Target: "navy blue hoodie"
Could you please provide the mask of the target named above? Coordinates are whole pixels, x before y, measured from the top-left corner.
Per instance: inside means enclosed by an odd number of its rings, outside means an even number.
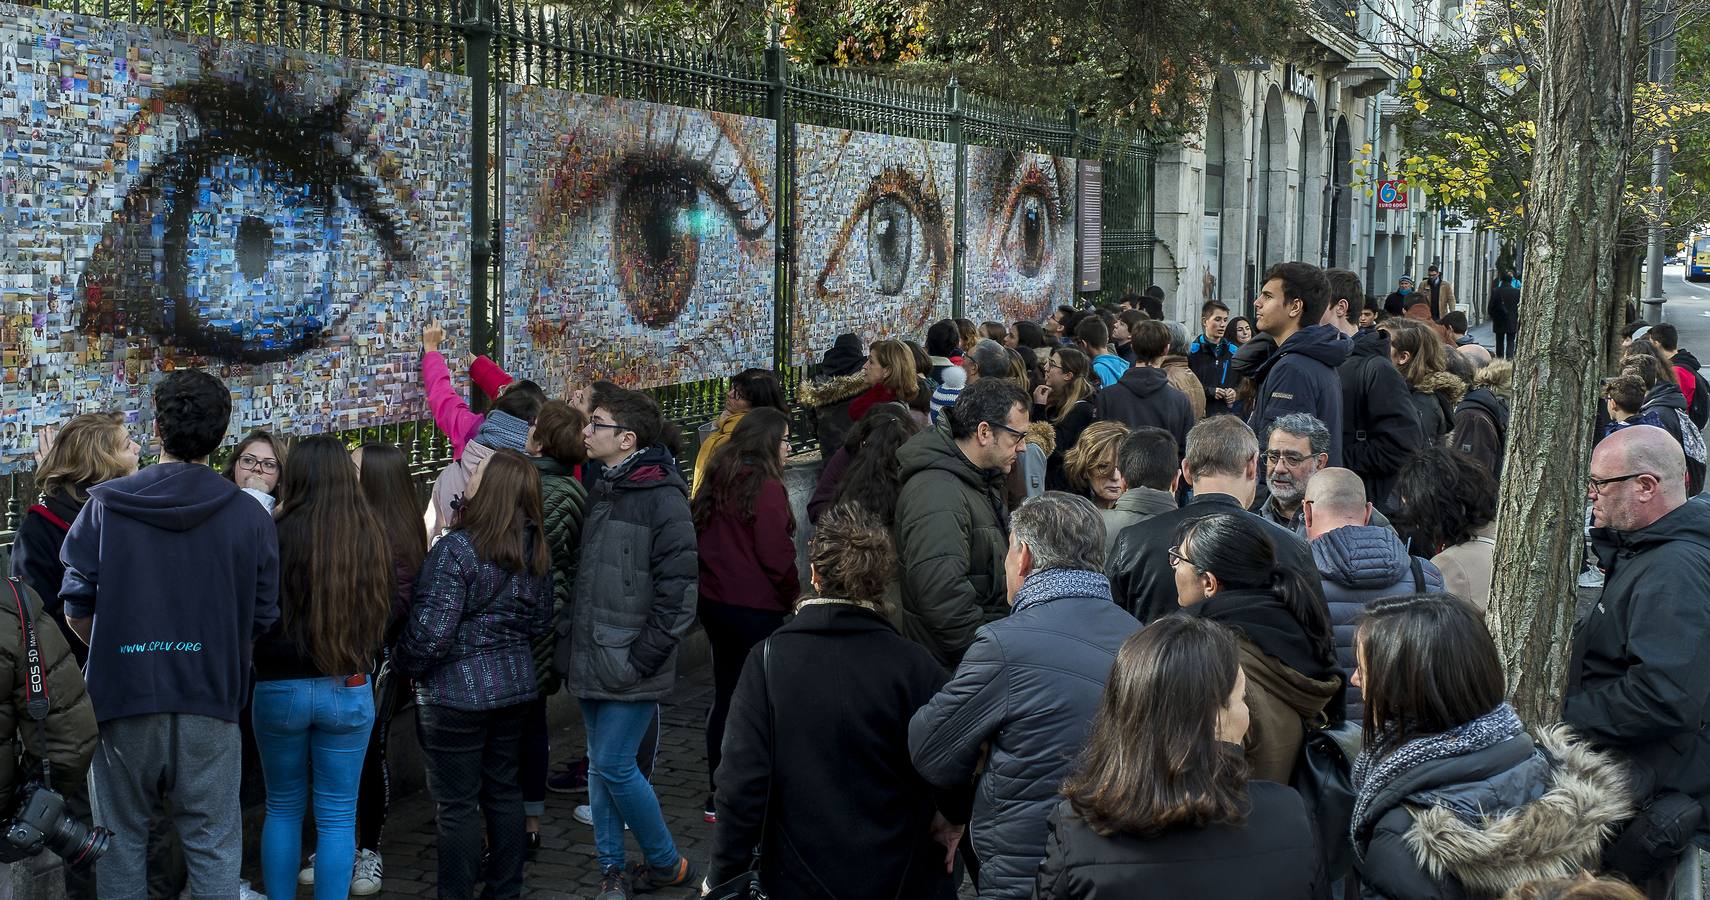
[[[1258,439],[1262,451],[1266,448],[1271,424],[1278,417],[1297,412],[1309,413],[1325,424],[1330,433],[1329,466],[1342,466],[1343,420],[1343,402],[1341,382],[1336,370],[1351,352],[1352,342],[1332,325],[1315,325],[1297,331],[1258,367],[1253,377],[1260,383],[1249,423]]]
[[[98,722],[157,712],[195,714],[236,722],[246,696],[253,639],[277,619],[278,552],[275,525],[261,505],[207,465],[164,462],[89,489],[90,499],[75,519],[60,552],[66,571],[60,594],[68,618],[94,617],[86,679]]]

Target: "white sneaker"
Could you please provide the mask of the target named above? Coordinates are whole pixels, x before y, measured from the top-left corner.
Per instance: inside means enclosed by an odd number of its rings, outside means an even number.
[[[267,900],[265,895],[252,889],[248,881],[244,880],[240,882],[239,900]]]
[[[573,818],[584,825],[593,826],[593,817],[590,804],[577,805],[573,812]],[[630,828],[626,823],[624,827],[627,832]]]
[[[381,856],[373,850],[361,849],[357,854],[354,865],[353,876],[349,892],[352,896],[366,896],[376,894],[381,890],[383,869]]]
[[[300,885],[311,886],[315,883],[314,864],[315,858],[315,854],[311,853],[305,866],[299,871],[298,882]]]

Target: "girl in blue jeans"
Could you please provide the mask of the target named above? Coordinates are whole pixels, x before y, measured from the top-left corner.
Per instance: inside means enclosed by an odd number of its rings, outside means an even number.
[[[266,812],[261,841],[262,872],[269,897],[295,897],[301,853],[301,832],[312,770],[317,831],[314,890],[317,900],[341,900],[348,895],[355,852],[355,817],[359,780],[376,710],[368,677],[383,640],[390,608],[393,576],[385,536],[361,491],[355,466],[339,440],[317,435],[295,446],[280,481],[276,520],[280,550],[280,620],[256,642],[252,719],[267,789]]]

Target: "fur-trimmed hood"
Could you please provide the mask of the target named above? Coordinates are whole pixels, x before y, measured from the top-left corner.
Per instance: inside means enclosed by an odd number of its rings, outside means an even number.
[[[1625,769],[1611,756],[1591,749],[1563,726],[1555,726],[1537,735],[1537,742],[1551,762],[1541,796],[1490,816],[1456,801],[1453,790],[1435,790],[1408,797],[1403,804],[1414,809],[1412,824],[1404,836],[1421,869],[1434,879],[1451,876],[1476,895],[1499,896],[1518,885],[1537,879],[1568,877],[1584,867],[1593,866],[1614,825],[1633,814]]]
[[[1496,359],[1478,370],[1473,381],[1473,388],[1487,388],[1506,403],[1512,402],[1513,378],[1513,363],[1506,359]]]
[[[1414,389],[1423,393],[1434,393],[1444,396],[1447,400],[1447,408],[1450,410],[1463,399],[1468,390],[1467,384],[1458,376],[1446,371],[1428,373]]]
[[[1025,441],[1039,447],[1047,457],[1055,451],[1057,438],[1054,426],[1048,421],[1031,422],[1026,430]]]
[[[863,371],[850,374],[804,383],[798,389],[798,397],[802,403],[815,407],[824,407],[834,405],[858,396],[870,386]]]

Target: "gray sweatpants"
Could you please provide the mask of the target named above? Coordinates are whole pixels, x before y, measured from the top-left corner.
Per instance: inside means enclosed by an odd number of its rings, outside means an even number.
[[[90,774],[95,822],[113,832],[110,849],[96,864],[99,900],[147,900],[147,846],[150,822],[160,808],[159,797],[170,797],[172,817],[182,841],[189,878],[189,894],[195,900],[234,900],[238,897],[242,852],[242,826],[239,793],[241,777],[241,746],[238,725],[215,718],[188,714],[148,714],[102,722]]]

